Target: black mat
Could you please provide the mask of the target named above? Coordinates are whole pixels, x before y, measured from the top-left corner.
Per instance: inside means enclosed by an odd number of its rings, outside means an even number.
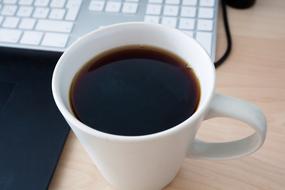
[[[43,190],[48,189],[48,185],[51,179],[62,149],[69,130],[69,128],[57,108],[52,98],[51,85],[52,72],[60,54],[37,53],[30,51],[24,52],[12,51],[8,49],[0,49],[0,190]]]

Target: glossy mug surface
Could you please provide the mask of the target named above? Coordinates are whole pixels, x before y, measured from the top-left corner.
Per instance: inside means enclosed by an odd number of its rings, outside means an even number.
[[[215,69],[209,57],[205,51],[196,41],[177,30],[158,25],[141,23],[123,23],[109,26],[99,29],[80,38],[66,50],[59,60],[54,71],[52,82],[53,95],[57,106],[79,140],[94,162],[100,172],[109,183],[117,190],[159,190],[166,186],[176,175],[186,156],[196,159],[210,159],[215,160],[237,158],[254,152],[263,144],[266,134],[266,120],[260,109],[251,103],[231,97],[220,95],[214,92],[215,82]],[[75,117],[70,107],[69,96],[70,85],[75,75],[83,65],[95,56],[110,49],[122,46],[139,44],[153,46],[168,50],[184,59],[194,71],[200,83],[201,93],[199,106],[193,115],[181,123],[174,127],[157,133],[139,136],[123,136],[104,133],[89,127]],[[255,131],[252,135],[236,141],[216,143],[204,142],[195,137],[201,122],[212,117],[230,117],[246,123]]]

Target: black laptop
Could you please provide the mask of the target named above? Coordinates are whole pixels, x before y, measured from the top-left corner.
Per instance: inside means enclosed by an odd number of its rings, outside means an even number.
[[[47,189],[51,179],[68,133],[69,128],[57,108],[53,100],[51,88],[51,83],[52,73],[60,54],[51,54],[53,53],[27,51],[21,52],[5,48],[0,50],[0,190],[43,190]]]

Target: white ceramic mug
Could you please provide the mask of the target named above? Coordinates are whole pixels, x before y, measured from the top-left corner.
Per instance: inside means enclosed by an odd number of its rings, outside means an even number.
[[[215,69],[209,57],[202,47],[194,40],[176,29],[172,29],[159,25],[139,23],[126,23],[109,26],[99,29],[84,36],[79,39],[70,47],[66,50],[59,60],[54,71],[52,82],[52,89],[54,98],[57,106],[79,140],[94,162],[101,173],[109,183],[119,190],[157,190],[161,189],[169,183],[176,175],[185,157],[199,158],[216,160],[223,159],[236,158],[254,152],[263,144],[266,133],[266,121],[264,116],[260,109],[252,104],[238,99],[217,94],[214,92],[215,78]],[[91,128],[78,120],[74,115],[71,109],[69,99],[69,91],[72,80],[75,75],[86,62],[95,56],[107,50],[117,47],[132,44],[142,44],[156,46],[173,52],[183,58],[195,72],[199,80],[201,89],[201,96],[199,105],[195,113],[183,122],[172,128],[153,134],[141,136],[121,136],[104,133]],[[200,121],[215,117],[228,117],[236,119],[246,123],[256,132],[254,134],[243,139],[230,142],[213,143],[200,141],[195,136],[199,128]]]

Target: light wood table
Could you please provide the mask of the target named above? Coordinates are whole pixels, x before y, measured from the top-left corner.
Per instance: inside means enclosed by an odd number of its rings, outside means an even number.
[[[226,95],[229,95],[248,100],[257,104],[265,112],[268,122],[268,134],[264,146],[258,151],[250,156],[235,160],[221,161],[216,161],[194,160],[186,159],[179,173],[175,179],[165,190],[272,190],[285,190],[285,0],[257,0],[257,4],[252,9],[246,10],[239,10],[229,9],[229,16],[231,28],[233,36],[233,50],[231,55],[224,65],[217,70],[217,91]],[[113,190],[102,177],[72,132],[70,133],[49,189],[54,190]],[[242,123],[228,119],[214,119],[203,123],[198,135],[205,140],[220,141],[225,141],[240,138],[245,135],[249,135],[252,131]],[[221,55],[225,47],[225,38],[220,15],[219,24],[217,56]]]

